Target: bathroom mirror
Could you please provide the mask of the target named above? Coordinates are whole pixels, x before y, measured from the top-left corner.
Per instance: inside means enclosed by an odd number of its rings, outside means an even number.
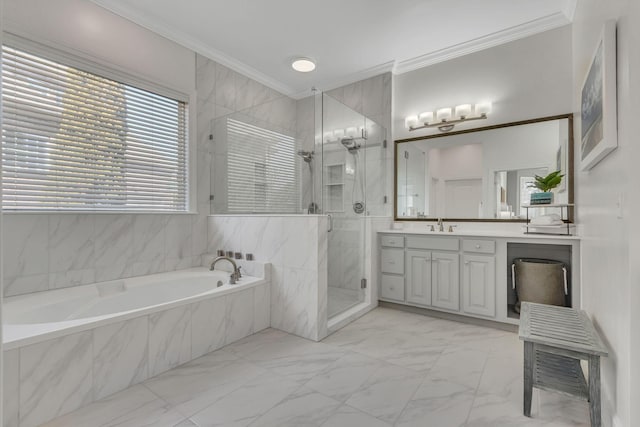
[[[438,218],[461,221],[525,221],[526,213],[522,206],[529,203],[530,194],[534,189],[530,186],[536,175],[545,175],[559,169],[565,176],[554,192],[554,203],[573,203],[573,133],[572,114],[563,115],[432,135],[395,141],[395,220],[434,220]],[[569,220],[573,221],[573,209],[569,209]],[[538,213],[532,210],[530,215]]]

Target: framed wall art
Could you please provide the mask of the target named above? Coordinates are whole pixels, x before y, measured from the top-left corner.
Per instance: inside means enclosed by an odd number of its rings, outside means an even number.
[[[606,21],[596,47],[587,75],[582,86],[581,97],[581,170],[588,170],[592,168],[607,155],[617,147],[617,112],[616,89],[616,21]]]

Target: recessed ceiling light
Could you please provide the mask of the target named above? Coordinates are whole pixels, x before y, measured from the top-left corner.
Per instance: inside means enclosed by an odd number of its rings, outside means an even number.
[[[308,58],[298,58],[294,60],[293,61],[291,65],[293,69],[299,72],[304,72],[302,73],[310,72],[314,70],[316,66],[314,61]]]

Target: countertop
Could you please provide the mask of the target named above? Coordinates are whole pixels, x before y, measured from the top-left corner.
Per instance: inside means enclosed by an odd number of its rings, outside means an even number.
[[[423,235],[441,236],[478,237],[509,238],[525,239],[562,240],[570,240],[579,241],[581,236],[567,235],[528,234],[521,232],[516,232],[512,230],[456,230],[452,232],[448,232],[430,231],[426,229],[411,229],[397,229],[379,230],[378,234],[400,234]]]

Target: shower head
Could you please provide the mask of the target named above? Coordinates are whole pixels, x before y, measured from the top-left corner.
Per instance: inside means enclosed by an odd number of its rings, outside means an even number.
[[[352,154],[358,151],[358,149],[362,146],[358,144],[357,143],[355,139],[351,137],[346,137],[348,138],[342,138],[341,141],[342,145]]]
[[[301,150],[297,152],[297,155],[301,156],[303,160],[307,163],[311,163],[314,157],[314,151],[305,151]]]

